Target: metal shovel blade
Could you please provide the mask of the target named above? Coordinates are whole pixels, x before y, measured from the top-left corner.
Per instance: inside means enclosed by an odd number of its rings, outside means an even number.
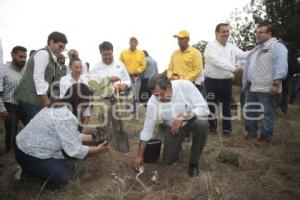
[[[118,151],[124,153],[129,152],[129,145],[128,138],[128,134],[123,132],[124,133],[118,133],[117,135],[117,139]]]
[[[118,119],[119,131],[116,135],[116,139],[118,151],[124,153],[129,152],[129,142],[128,135],[123,129],[123,121],[122,123],[121,119]],[[120,96],[120,92],[121,91],[117,90],[117,103],[119,106],[120,107],[121,105]],[[118,117],[122,116],[120,115],[122,114],[118,113]]]
[[[117,132],[116,138],[117,142],[117,145],[118,151],[124,153],[129,152],[129,140],[128,135],[127,133],[123,131],[122,121],[121,120],[117,120],[119,121],[120,130],[118,134]]]

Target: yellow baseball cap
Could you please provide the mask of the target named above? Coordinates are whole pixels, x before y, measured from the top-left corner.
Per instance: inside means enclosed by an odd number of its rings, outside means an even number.
[[[188,31],[184,30],[180,30],[177,34],[173,35],[173,37],[178,38],[190,37],[190,35]]]

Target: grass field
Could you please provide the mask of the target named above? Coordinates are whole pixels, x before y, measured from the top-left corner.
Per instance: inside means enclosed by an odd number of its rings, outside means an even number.
[[[4,144],[3,139],[4,133],[2,121],[0,129],[0,161],[2,165],[0,179],[0,200],[14,199],[18,200],[37,199],[47,200],[53,199],[57,200],[66,199],[78,200],[95,199],[113,200],[118,199],[138,200],[143,199],[159,200],[163,199],[172,200],[212,199],[237,200],[296,200],[300,198],[300,107],[296,105],[289,108],[288,114],[277,113],[277,117],[274,141],[267,147],[257,147],[254,142],[244,140],[242,121],[233,121],[233,136],[228,139],[220,137],[216,134],[210,134],[200,162],[201,175],[196,178],[191,178],[186,174],[191,142],[185,142],[178,162],[170,166],[164,164],[160,161],[154,164],[145,164],[145,172],[141,178],[146,184],[152,188],[151,192],[145,193],[135,179],[136,172],[134,172],[131,165],[132,159],[137,150],[136,138],[143,125],[143,119],[126,122],[125,129],[130,135],[130,152],[125,154],[118,153],[112,146],[110,153],[88,158],[84,161],[79,163],[79,171],[74,181],[61,192],[53,192],[42,188],[43,183],[28,180],[23,182],[14,180],[14,174],[16,170],[16,164],[12,153],[5,155],[4,150]],[[219,151],[227,150],[238,154],[239,162],[238,166],[222,163],[217,158]],[[152,181],[151,177],[157,172],[158,177],[157,181]],[[143,115],[144,111],[139,111]]]

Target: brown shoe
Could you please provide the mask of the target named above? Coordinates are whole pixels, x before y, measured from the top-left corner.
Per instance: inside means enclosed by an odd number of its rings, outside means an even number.
[[[257,146],[258,145],[267,145],[271,142],[265,138],[261,137],[256,141]]]

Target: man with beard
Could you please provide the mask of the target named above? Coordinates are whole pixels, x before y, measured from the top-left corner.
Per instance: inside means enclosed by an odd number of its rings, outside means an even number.
[[[268,145],[271,141],[273,137],[274,128],[276,117],[276,109],[275,104],[277,96],[282,92],[282,81],[286,78],[288,70],[288,51],[284,44],[282,43],[274,37],[274,29],[269,23],[261,23],[256,30],[256,43],[257,45],[250,54],[244,69],[243,80],[243,89],[246,94],[246,107],[245,128],[247,133],[246,138],[248,140],[256,139],[258,135],[258,123],[261,122],[260,131],[260,137],[257,141],[256,145]]]
[[[6,133],[5,140],[5,145],[7,154],[15,144],[15,139],[17,131],[17,125],[20,118],[23,123],[23,119],[17,109],[18,105],[18,101],[12,96],[21,78],[24,71],[24,68],[27,56],[27,49],[21,46],[17,46],[12,49],[11,56],[13,61],[7,62],[0,70],[0,119],[4,120]]]

